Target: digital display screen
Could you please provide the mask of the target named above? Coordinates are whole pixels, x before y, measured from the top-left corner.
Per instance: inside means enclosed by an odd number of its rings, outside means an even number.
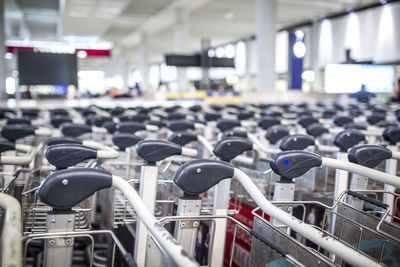
[[[325,93],[353,93],[359,91],[363,83],[365,86],[367,91],[374,93],[390,93],[394,90],[395,68],[391,65],[380,65],[358,64],[328,64],[325,68]]]
[[[28,51],[23,51],[19,50],[18,55],[19,85],[75,85],[77,88],[77,58],[76,54],[43,53]]]

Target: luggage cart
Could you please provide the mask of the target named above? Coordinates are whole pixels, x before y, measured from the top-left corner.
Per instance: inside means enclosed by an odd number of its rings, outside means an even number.
[[[104,170],[88,168],[74,168],[55,172],[48,176],[40,186],[38,193],[40,201],[50,206],[54,212],[48,212],[46,219],[46,226],[47,232],[40,234],[31,234],[24,237],[25,247],[25,257],[27,252],[27,246],[35,240],[44,240],[44,266],[70,266],[73,259],[73,245],[79,237],[85,237],[89,239],[89,266],[92,266],[94,255],[94,244],[96,235],[110,235],[114,242],[110,259],[112,267],[115,254],[115,246],[117,246],[128,266],[135,266],[132,256],[124,249],[122,245],[111,231],[105,230],[73,231],[73,223],[75,215],[71,210],[71,208],[99,190],[104,188],[115,187],[121,190],[135,210],[142,223],[147,227],[150,236],[155,242],[148,245],[151,246],[159,247],[163,250],[146,258],[146,262],[150,262],[154,263],[154,260],[159,260],[162,266],[198,266],[198,264],[184,253],[182,249],[164,228],[158,224],[156,219],[145,207],[144,203],[136,192],[125,179],[115,176]],[[82,188],[77,194],[76,187]],[[150,264],[146,266],[154,266]]]
[[[351,265],[358,266],[379,266],[379,264],[370,257],[360,252],[348,245],[332,237],[321,232],[313,226],[304,223],[275,206],[265,198],[246,174],[227,163],[219,161],[207,160],[196,160],[183,165],[174,177],[175,183],[187,194],[195,196],[207,190],[214,185],[219,183],[221,180],[233,178],[239,180],[246,190],[252,197],[259,207],[267,214],[283,224],[304,236],[308,239],[341,258]],[[285,259],[289,258],[294,258],[301,264],[294,264],[302,266],[304,259],[294,257],[294,255],[283,250],[275,244],[275,249],[280,250],[281,255],[285,255]],[[258,239],[262,240],[270,246],[274,247],[268,240],[250,230],[251,235],[256,235]],[[205,179],[205,177],[211,177],[206,179],[207,183],[195,184],[200,179]],[[220,242],[218,238],[214,237],[210,246],[213,247],[215,242]],[[179,220],[191,220],[193,217],[184,218],[179,218]],[[201,217],[195,217],[194,219],[201,219]],[[255,255],[256,258],[262,255]],[[211,259],[215,255],[211,254]],[[253,258],[251,262],[253,265]]]

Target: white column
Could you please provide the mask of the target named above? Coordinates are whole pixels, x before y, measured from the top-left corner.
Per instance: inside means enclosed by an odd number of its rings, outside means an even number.
[[[145,91],[150,88],[149,87],[149,83],[148,81],[149,77],[149,73],[148,54],[148,43],[147,36],[144,32],[141,35],[141,42],[139,51],[140,65],[140,71],[142,79],[142,81],[141,86],[143,91]]]
[[[178,7],[175,12],[176,14],[176,22],[174,28],[174,53],[179,54],[185,54],[187,51],[188,33],[188,15],[186,11],[182,7]],[[177,82],[178,90],[181,91],[186,90],[188,86],[188,82],[186,76],[186,69],[178,66],[177,71]]]
[[[257,73],[257,91],[262,92],[273,92],[275,88],[276,73],[275,68],[275,47],[276,25],[276,14],[277,10],[276,6],[277,0],[256,0],[256,36],[257,58],[257,64],[258,68]]]
[[[127,85],[128,77],[128,70],[129,72],[128,65],[128,58],[127,49],[123,48],[120,55],[119,59],[121,75],[123,83],[122,85],[122,89],[125,93],[128,89],[128,83]]]
[[[245,67],[245,83],[247,87],[251,90],[256,89],[252,86],[254,86],[254,81],[252,84],[251,81],[251,73],[250,73],[252,61],[252,53],[250,45],[251,45],[251,40],[247,40],[245,41],[245,45],[246,53],[245,51],[246,56]],[[250,87],[251,85],[251,89]]]
[[[310,33],[311,33],[310,39],[311,38],[309,53],[310,53],[312,70],[314,71],[315,75],[315,79],[313,83],[312,90],[315,91],[322,91],[321,83],[321,79],[319,63],[319,21],[315,20],[312,25]],[[308,38],[307,36],[305,37]]]
[[[209,64],[208,60],[209,61],[207,52],[211,45],[211,42],[209,38],[205,38],[201,39],[201,50],[202,56],[201,58],[202,74],[201,88],[199,89],[210,89],[209,70],[209,68],[207,67]]]
[[[6,95],[5,90],[6,69],[6,60],[4,59],[5,51],[5,35],[4,14],[4,1],[0,0],[0,99],[4,100]]]

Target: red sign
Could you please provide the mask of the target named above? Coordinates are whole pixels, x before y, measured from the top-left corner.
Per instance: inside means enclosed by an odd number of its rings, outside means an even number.
[[[75,49],[76,52],[83,51],[84,51],[87,53],[87,57],[110,57],[111,55],[111,49]],[[35,47],[14,46],[7,46],[6,48],[6,52],[12,53],[16,53],[18,50],[25,51],[34,51]]]
[[[232,266],[236,266],[241,267],[250,266],[250,256],[251,244],[252,238],[250,234],[238,227],[236,227],[236,235],[235,242],[232,244],[235,228],[235,224],[232,220],[228,220],[227,225],[227,229],[225,246],[224,261],[224,266],[229,266],[230,261],[231,257],[231,250],[234,245],[234,249],[232,261]],[[248,227],[253,229],[254,217],[251,212],[254,208],[242,203],[240,208],[239,213],[233,216],[232,217],[239,221]],[[229,209],[234,209],[234,201],[231,200]],[[269,221],[269,216],[264,214],[264,218]],[[263,213],[258,210],[257,214],[261,215]]]

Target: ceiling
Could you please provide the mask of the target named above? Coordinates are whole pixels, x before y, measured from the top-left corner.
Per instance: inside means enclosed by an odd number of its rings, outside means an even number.
[[[5,0],[5,15],[6,35],[8,39],[87,41],[95,42],[100,40],[111,41],[118,50],[124,51],[124,55],[132,66],[136,65],[138,61],[138,49],[143,32],[148,36],[148,48],[150,61],[160,61],[164,53],[173,51],[174,26],[176,25],[176,9],[182,9],[187,15],[187,25],[189,40],[186,46],[188,52],[198,51],[200,47],[200,39],[209,38],[213,45],[224,43],[244,37],[253,35],[255,31],[255,0],[112,0]],[[277,0],[277,27],[281,28],[307,20],[317,19],[322,15],[345,10],[350,7],[354,8],[372,3],[378,2],[378,0]],[[86,66],[96,67],[96,60],[87,60]]]

